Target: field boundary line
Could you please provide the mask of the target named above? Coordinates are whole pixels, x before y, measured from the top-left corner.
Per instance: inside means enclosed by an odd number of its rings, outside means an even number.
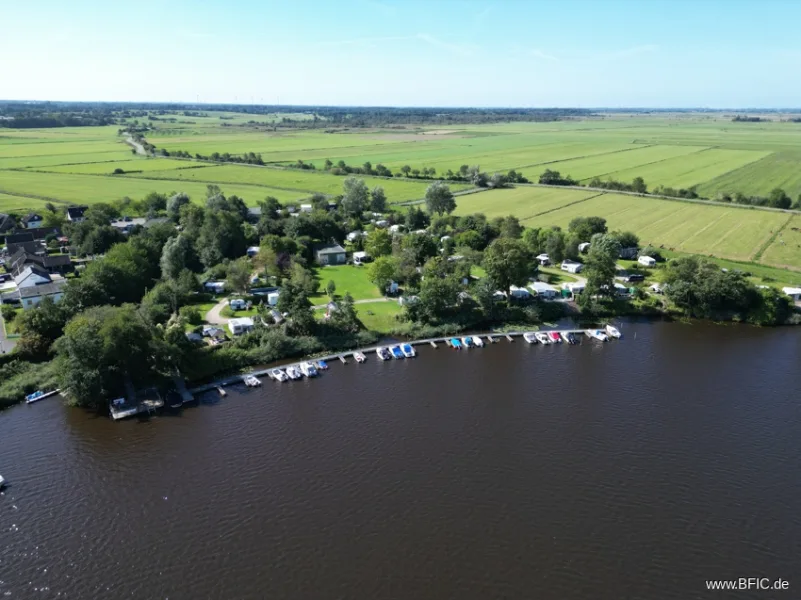
[[[681,155],[661,159],[646,163],[644,163],[631,168],[637,168],[644,167],[679,158],[682,158],[695,155],[713,148],[709,147],[702,147],[701,149]],[[580,181],[589,181],[596,177],[604,177],[615,173],[621,171],[621,169],[616,169],[618,170],[608,172],[590,177],[581,179]],[[649,148],[653,146],[645,146]]]
[[[602,152],[594,154],[588,154],[553,160],[512,167],[509,169],[520,169],[551,164],[573,160],[578,160],[595,157],[605,156],[653,147],[660,144],[648,144],[636,147],[619,149],[620,150],[614,150],[610,152]]]
[[[51,197],[20,192],[14,192],[10,191],[0,188],[0,193],[12,196],[35,199],[47,201],[55,203],[64,204],[68,206],[74,204],[70,201],[62,199]]]
[[[789,215],[787,219],[773,234],[769,236],[765,243],[761,245],[751,258],[754,262],[760,261],[764,253],[776,240],[789,224],[793,218],[793,215]]]
[[[522,222],[540,216],[561,210],[568,207],[585,202],[592,199],[602,196],[606,194],[606,191],[601,193],[595,194],[563,205],[558,207],[546,210],[520,219],[518,219]]]

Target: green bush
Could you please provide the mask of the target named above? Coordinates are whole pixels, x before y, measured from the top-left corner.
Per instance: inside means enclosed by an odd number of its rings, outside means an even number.
[[[199,311],[196,306],[185,306],[179,309],[179,315],[185,319],[189,324],[194,325],[198,325],[202,323],[202,317]]]
[[[2,316],[3,320],[11,322],[13,321],[16,315],[16,308],[10,305],[4,304],[0,308],[0,313]]]
[[[22,401],[26,395],[38,390],[49,390],[57,387],[57,379],[53,363],[29,363],[18,359],[14,359],[0,367],[0,408],[12,405]]]

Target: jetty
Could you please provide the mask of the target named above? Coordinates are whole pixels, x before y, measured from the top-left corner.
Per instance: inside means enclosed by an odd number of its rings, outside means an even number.
[[[112,400],[109,407],[111,416],[113,420],[118,420],[134,416],[140,414],[152,414],[158,409],[164,407],[164,401],[156,388],[149,388],[136,392],[130,380],[126,378],[125,384],[126,392],[125,397]]]

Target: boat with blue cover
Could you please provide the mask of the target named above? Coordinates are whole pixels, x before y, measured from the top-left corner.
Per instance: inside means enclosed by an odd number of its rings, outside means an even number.
[[[457,338],[452,338],[450,341],[452,346],[456,349],[460,349],[462,346],[461,341]]]
[[[399,346],[394,346],[390,349],[392,354],[395,359],[400,359],[404,358],[404,355]]]
[[[403,353],[406,358],[411,358],[416,356],[416,353],[413,347],[409,344],[404,344],[400,347]]]

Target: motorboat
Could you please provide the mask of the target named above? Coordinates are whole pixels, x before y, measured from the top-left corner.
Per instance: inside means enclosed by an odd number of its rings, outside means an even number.
[[[316,365],[318,370],[322,371],[328,369],[328,366],[325,360],[318,360]]]
[[[390,350],[394,359],[401,359],[405,357],[399,346],[392,346]]]
[[[378,347],[377,349],[376,347],[376,353],[380,360],[385,361],[391,359],[391,355],[387,348],[382,347]]]
[[[547,333],[543,332],[536,332],[535,335],[538,342],[542,344],[547,345],[552,343],[550,338]]]
[[[360,352],[354,352],[354,359],[355,359],[357,363],[363,363],[366,361],[366,357],[364,353]]]
[[[26,401],[27,404],[33,403],[44,398],[44,391],[37,391],[30,394],[25,397]]]
[[[602,330],[596,329],[589,329],[584,333],[589,337],[599,341],[604,342],[608,340],[608,336]]]
[[[304,362],[299,365],[300,370],[302,374],[309,378],[318,376],[318,372],[316,368],[313,363],[309,362]]]
[[[461,341],[457,338],[451,338],[450,342],[453,348],[456,349],[461,349],[462,345]]]
[[[552,332],[548,332],[548,334],[550,338],[553,343],[561,343],[562,339],[559,333],[560,332],[553,331]]]
[[[282,382],[286,382],[289,378],[287,374],[283,370],[279,369],[273,369],[271,372],[272,377],[277,381]]]
[[[570,344],[575,344],[578,342],[577,341],[573,333],[569,332],[561,332],[562,339],[567,343]]]
[[[465,348],[469,348],[473,347],[473,344],[471,336],[467,336],[462,338],[462,342]]]
[[[298,368],[294,366],[286,367],[286,373],[290,379],[294,380],[298,380],[303,378],[303,374]]]
[[[244,383],[249,387],[257,387],[261,385],[261,381],[256,377],[252,375],[248,375],[243,378]]]
[[[416,353],[413,347],[409,344],[404,344],[400,347],[403,353],[406,358],[412,358],[416,356]]]
[[[537,338],[534,332],[525,332],[523,335],[524,340],[528,343],[530,344],[534,344],[537,342]]]
[[[473,344],[477,347],[481,347],[485,346],[483,341],[478,335],[472,337]]]
[[[1,490],[7,485],[7,481],[4,479],[2,475],[0,475],[0,490]]]
[[[607,324],[605,329],[608,336],[618,339],[622,337],[622,335],[620,331],[615,327],[610,324]]]

